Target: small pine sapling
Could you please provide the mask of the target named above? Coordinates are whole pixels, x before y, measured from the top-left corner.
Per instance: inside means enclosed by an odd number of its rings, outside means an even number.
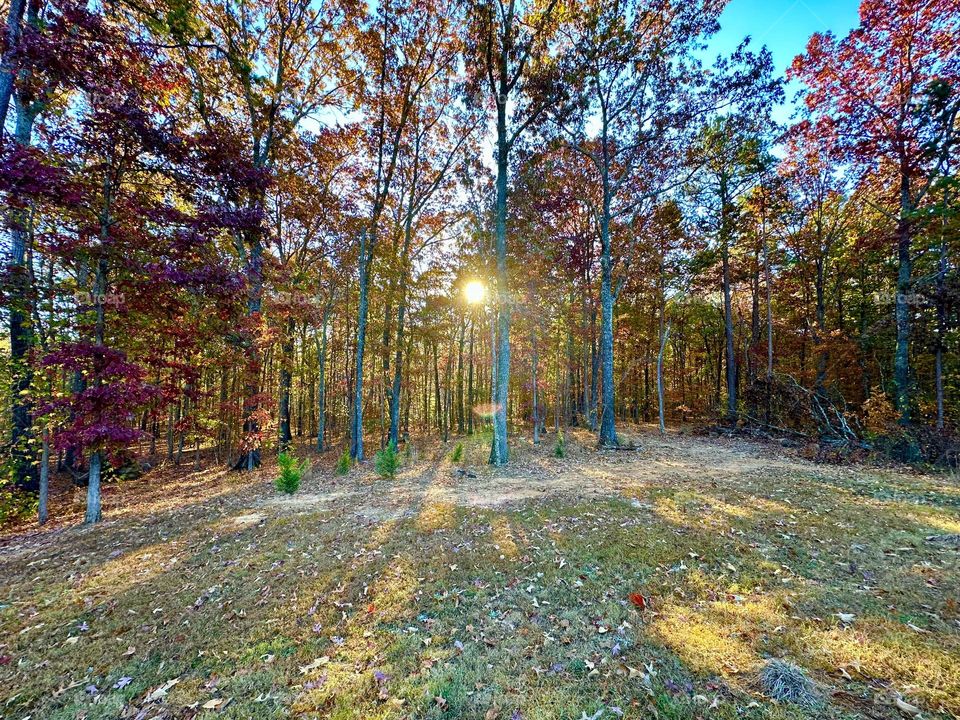
[[[339,458],[335,467],[335,473],[338,475],[346,475],[349,471],[351,467],[352,461],[349,450],[344,450],[344,451]]]
[[[558,434],[557,441],[554,449],[554,453],[555,457],[560,458],[564,458],[566,453],[566,449],[565,436],[561,430]]]
[[[395,477],[400,461],[396,446],[393,442],[390,442],[375,455],[374,463],[375,471],[382,477],[387,478],[391,478]]]
[[[302,477],[306,470],[308,464],[306,459],[298,459],[290,453],[285,451],[278,454],[278,463],[280,470],[280,474],[276,479],[274,484],[278,491],[291,495],[299,489]]]
[[[450,456],[450,460],[455,463],[460,462],[463,458],[464,451],[464,447],[462,442],[458,442]]]

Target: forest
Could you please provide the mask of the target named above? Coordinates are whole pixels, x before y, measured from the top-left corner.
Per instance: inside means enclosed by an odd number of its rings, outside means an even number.
[[[11,582],[0,597],[2,707],[35,717],[194,717],[207,711],[241,717],[581,717],[806,717],[954,717],[960,706],[958,467],[960,459],[960,4],[953,0],[862,0],[853,29],[813,33],[783,73],[763,40],[745,36],[716,52],[728,0],[1,0],[5,21],[0,62],[0,194],[3,204],[0,357],[0,565]],[[436,657],[402,691],[390,689],[410,669],[376,670],[398,652],[357,634],[374,583],[364,561],[430,583],[445,599],[456,581],[480,596],[504,577],[442,579],[468,564],[448,554],[478,526],[491,531],[490,569],[540,552],[559,588],[598,582],[591,567],[617,574],[616,628],[597,614],[588,630],[605,635],[603,678],[630,646],[630,624],[647,626],[677,678],[640,664],[606,682],[614,697],[577,704],[601,660],[552,659],[534,674],[553,695],[481,689],[518,676],[474,666],[454,692],[438,691]],[[265,578],[298,542],[318,556],[277,592],[294,606],[320,571],[349,589],[323,624],[347,623],[312,666],[293,630],[284,649],[250,635],[254,655],[288,662],[291,676],[204,699],[165,675],[162,648],[201,631],[154,616],[150,671],[112,672],[141,652],[108,661],[78,660],[71,672],[50,669],[95,639],[81,627],[52,658],[16,636],[85,612],[101,620],[104,592],[139,604],[187,582],[194,616],[216,602],[222,621],[251,627],[256,605],[272,607],[269,623],[287,621]],[[719,662],[693,633],[666,602],[730,602],[720,628],[748,623],[740,598],[760,591],[780,563],[825,594],[762,607],[772,616],[833,617],[830,659],[805,657],[800,633],[781,652]],[[886,644],[876,672],[853,666],[836,636],[893,599],[843,610],[830,595],[861,575],[871,598],[871,580],[848,546],[879,551],[899,582],[913,582],[894,558],[908,545],[927,584],[900,604],[909,639]],[[168,568],[179,544],[234,537],[271,568],[251,579],[248,623],[215,590],[233,570],[200,558],[181,579]],[[742,521],[763,538],[730,540],[755,561],[750,580],[724,580],[741,559],[702,568],[703,581],[647,593],[625,568],[690,568],[721,549]],[[482,633],[481,619],[452,618],[455,662],[474,632],[476,661],[521,651]],[[124,568],[115,555],[149,548],[157,570]],[[401,621],[419,591],[408,590],[371,634]],[[729,680],[730,664],[760,668],[761,690]],[[564,569],[562,543],[604,532],[604,541],[567,549],[581,564]],[[817,560],[822,540],[844,545],[835,569]],[[240,652],[227,634],[214,633],[210,654]],[[822,698],[838,667],[853,686]],[[652,541],[636,558],[626,528]],[[790,534],[810,531],[801,550],[788,551]],[[390,548],[373,560],[362,547],[368,540]],[[730,690],[692,689],[708,675]],[[619,686],[644,680],[642,701]],[[358,686],[346,668],[375,672]],[[753,642],[726,638],[722,653]],[[716,512],[727,530],[706,533]],[[181,656],[178,679],[196,671]],[[759,558],[768,542],[783,556]]]
[[[252,470],[263,454],[310,437],[319,451],[346,446],[353,461],[416,434],[462,434],[492,428],[490,463],[509,462],[509,434],[576,425],[596,430],[600,446],[617,447],[617,422],[695,422],[762,428],[852,448],[882,446],[902,460],[950,461],[958,406],[955,160],[960,62],[957,8],[946,2],[863,3],[860,26],[844,38],[815,34],[787,72],[801,94],[791,122],[783,127],[770,114],[786,94],[767,50],[745,39],[731,55],[703,60],[704,40],[717,30],[722,3],[602,2],[584,8],[547,4],[385,3],[374,7],[296,2],[110,5],[11,3],[1,108],[11,119],[4,144],[3,179],[9,249],[3,286],[9,321],[8,488],[38,491],[41,461],[91,478],[88,521],[98,520],[100,476],[140,454],[173,458],[211,448],[214,462]]]

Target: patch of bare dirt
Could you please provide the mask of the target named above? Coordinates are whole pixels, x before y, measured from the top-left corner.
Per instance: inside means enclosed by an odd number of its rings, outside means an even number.
[[[505,468],[492,468],[481,462],[452,463],[446,457],[453,445],[423,444],[394,480],[376,477],[369,462],[356,467],[346,477],[336,477],[322,469],[313,472],[301,493],[290,497],[268,497],[261,502],[261,509],[283,512],[294,511],[330,510],[378,521],[396,519],[412,514],[425,506],[441,504],[490,508],[517,505],[547,499],[567,499],[573,502],[603,497],[634,497],[643,488],[670,486],[679,487],[711,483],[757,486],[769,477],[796,474],[830,477],[852,472],[850,468],[821,466],[777,451],[769,446],[741,439],[709,438],[670,433],[665,438],[637,427],[622,433],[622,440],[636,445],[638,449],[614,451],[596,449],[593,434],[584,430],[567,430],[567,457],[557,458],[553,454],[555,439],[551,434],[537,447],[525,438],[512,438],[512,459]],[[478,439],[468,451],[468,459],[482,460],[484,447]]]

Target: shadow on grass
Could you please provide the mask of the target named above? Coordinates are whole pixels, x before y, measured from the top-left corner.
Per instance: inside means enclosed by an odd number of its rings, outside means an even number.
[[[0,619],[10,663],[0,667],[5,712],[55,719],[120,717],[146,706],[174,717],[322,717],[573,718],[615,708],[634,716],[787,718],[815,716],[763,701],[751,684],[757,668],[768,658],[784,656],[809,668],[821,684],[859,697],[876,717],[895,717],[888,700],[899,691],[931,712],[960,710],[958,642],[941,608],[957,587],[956,554],[922,544],[922,535],[953,517],[935,508],[929,518],[908,514],[917,507],[897,501],[864,504],[862,495],[824,487],[813,477],[751,479],[739,485],[637,486],[635,500],[541,501],[510,509],[463,508],[438,500],[446,475],[434,467],[411,500],[411,517],[371,520],[345,500],[334,508],[285,514],[259,506],[260,519],[238,525],[231,517],[255,504],[248,490],[231,491],[222,516],[210,520],[218,499],[141,524],[116,523],[97,535],[82,534],[42,565],[15,562]],[[178,682],[152,705],[144,696],[175,678]],[[634,592],[649,598],[653,609],[640,610],[628,598]],[[97,556],[70,571],[71,552]],[[120,543],[128,550],[118,558],[104,551]],[[220,699],[230,703],[206,710],[203,704]],[[126,687],[111,689],[123,677],[132,678]],[[909,552],[898,545],[905,538],[914,541]],[[855,614],[848,624],[836,614]]]

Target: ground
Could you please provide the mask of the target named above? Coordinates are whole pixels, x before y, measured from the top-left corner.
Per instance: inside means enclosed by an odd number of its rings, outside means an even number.
[[[415,442],[395,480],[378,479],[368,464],[336,477],[334,451],[319,457],[298,495],[282,497],[272,488],[270,467],[253,474],[165,467],[106,491],[104,524],[89,529],[79,525],[82,494],[67,492],[55,498],[56,523],[43,529],[16,527],[0,539],[0,716],[14,718],[486,718],[834,718],[957,717],[960,713],[960,487],[956,477],[869,466],[819,466],[791,456],[779,446],[675,434],[664,439],[641,427],[625,433],[640,449],[599,452],[588,432],[568,432],[566,458],[557,458],[552,433],[538,447],[515,437],[513,463],[501,471],[486,467],[487,439],[466,438],[461,462],[449,459],[456,443]],[[802,670],[817,688],[809,706],[772,701],[759,677],[778,658]]]

